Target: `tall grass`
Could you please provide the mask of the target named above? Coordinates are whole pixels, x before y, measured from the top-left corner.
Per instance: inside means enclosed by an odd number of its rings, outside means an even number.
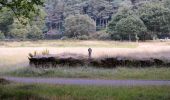
[[[0,41],[0,68],[2,68],[4,69],[8,66],[12,67],[15,66],[23,66],[28,65],[28,54],[30,53],[34,53],[34,51],[35,51],[39,52],[45,50],[43,49],[48,49],[50,52],[50,54],[58,54],[66,52],[69,53],[76,53],[85,55],[89,55],[87,50],[90,46],[93,50],[92,55],[92,57],[97,58],[95,57],[110,56],[108,57],[117,56],[134,57],[138,58],[145,57],[157,57],[170,58],[169,51],[170,51],[170,47],[165,43],[159,44],[161,43],[138,43],[140,44],[134,43],[125,42],[105,41],[80,41],[74,40],[70,41],[50,40],[52,41],[26,41],[14,42]]]
[[[123,42],[107,41],[90,41],[74,40],[40,40],[38,41],[12,41],[14,42],[6,41],[0,41],[0,46],[3,47],[104,47],[109,48],[107,47],[112,48],[135,48],[139,45],[138,44],[131,42]]]
[[[170,68],[153,68],[155,67],[149,68],[123,68],[107,69],[100,68],[82,67],[72,68],[66,67],[62,68],[61,67],[57,68],[43,69],[39,68],[40,69],[32,68],[23,68],[12,71],[5,72],[1,73],[1,75],[10,76],[27,77],[52,77],[77,78],[83,78],[100,79],[137,79],[142,80],[140,79],[149,80],[170,80]]]
[[[62,85],[58,85],[32,84],[25,84],[27,85],[19,84],[11,84],[7,85],[3,85],[5,86],[0,85],[0,99],[3,100],[26,100],[24,99],[31,100],[169,100],[170,98],[170,87],[168,86],[144,86],[126,87],[127,86],[121,87],[113,87],[107,86],[109,87],[103,86],[86,86]]]
[[[84,48],[80,47],[74,48],[69,47],[65,48],[43,47],[24,47],[12,48],[8,48],[4,47],[6,48],[0,48],[0,67],[13,66],[13,65],[22,64],[28,64],[28,55],[29,53],[33,53],[35,51],[39,52],[42,51],[47,48],[50,52],[50,54],[58,54],[66,52],[69,53],[75,53],[79,54],[88,55],[88,51],[86,50],[89,48]],[[157,48],[151,47],[155,49],[143,48],[130,49],[128,48],[116,48],[118,49],[112,48],[93,48],[92,57],[96,58],[104,56],[114,57],[117,56],[123,56],[127,57],[140,58],[145,57],[143,58],[151,57],[155,57],[159,58],[161,57],[166,59],[170,58],[170,53],[169,55],[170,48],[168,47],[161,47]]]
[[[140,58],[141,57],[157,57],[170,58],[170,53],[169,55],[170,47],[168,46],[164,43],[138,43],[140,44],[123,42],[105,41],[60,41],[56,40],[58,41],[35,41],[13,42],[7,42],[1,41],[0,44],[0,74],[7,75],[7,71],[9,75],[22,76],[33,76],[54,77],[77,77],[92,78],[113,79],[170,79],[170,72],[169,68],[148,68],[144,69],[126,68],[111,69],[81,68],[68,68],[46,69],[48,70],[40,69],[34,69],[25,67],[29,64],[28,58],[28,54],[30,53],[34,53],[34,51],[38,51],[36,52],[42,51],[47,48],[50,52],[50,54],[58,54],[66,52],[69,53],[76,53],[85,55],[89,55],[87,50],[90,46],[93,50],[92,55],[92,57],[96,58],[106,56],[110,57],[115,56],[120,56],[118,55],[124,56]]]

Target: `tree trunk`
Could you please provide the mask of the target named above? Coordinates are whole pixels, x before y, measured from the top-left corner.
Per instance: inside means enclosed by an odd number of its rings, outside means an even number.
[[[135,35],[136,41],[138,44],[139,38],[137,34],[135,34]]]
[[[129,42],[131,42],[131,35],[129,33]]]

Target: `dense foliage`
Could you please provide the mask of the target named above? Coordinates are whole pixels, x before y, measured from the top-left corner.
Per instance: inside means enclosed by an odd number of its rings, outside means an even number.
[[[45,14],[43,10],[41,9],[38,16],[35,17],[35,16],[31,18],[31,21],[30,19],[23,16],[16,16],[9,8],[5,7],[1,9],[0,18],[0,31],[4,34],[5,38],[3,38],[3,39],[7,38],[5,39],[25,39],[29,38],[30,39],[34,39],[36,37],[38,39],[40,39],[40,37],[37,37],[37,34],[38,34],[42,36],[43,35],[43,31],[42,33],[44,26],[45,28],[45,21],[44,23]],[[33,27],[36,27],[36,29],[35,31],[35,28]],[[39,30],[38,32],[36,31],[37,30]]]
[[[4,33],[3,34],[0,30],[0,40],[5,38]]]
[[[96,30],[96,25],[94,21],[89,17],[86,15],[71,15],[73,16],[68,16],[70,17],[66,18],[65,23],[65,32],[66,36],[70,37],[70,38],[74,37],[76,38],[80,38],[80,36],[85,36],[83,37],[88,36],[91,34],[89,33],[94,33]]]
[[[146,28],[143,22],[138,17],[134,16],[129,16],[126,18],[124,18],[117,23],[115,27],[115,31],[119,34],[123,34],[121,35],[124,36],[128,35],[129,36],[129,40],[131,40],[131,35],[136,37],[135,38],[137,41],[138,39],[138,35],[141,33],[146,31]],[[123,37],[122,39],[124,39]]]
[[[74,38],[81,39],[101,39],[108,40],[106,39],[121,40],[130,40],[128,39],[136,40],[140,39],[141,40],[170,37],[170,1],[168,0],[12,0],[10,3],[10,0],[0,0],[0,29],[2,37],[8,39],[41,39],[45,38],[50,37],[58,39]],[[93,32],[98,31],[95,33]]]
[[[121,40],[119,39],[127,40],[125,39],[130,38],[125,35],[131,33],[131,34],[133,38],[138,38],[142,40],[157,38],[162,38],[169,37],[170,29],[170,10],[167,6],[167,4],[165,7],[165,1],[160,1],[154,0],[154,2],[149,2],[141,3],[140,6],[125,7],[121,8],[120,9],[117,13],[118,14],[113,15],[112,21],[109,23],[107,31],[111,34],[112,39],[116,39]],[[131,19],[126,19],[130,16],[134,15],[138,20],[138,24],[136,23]],[[134,33],[138,33],[136,37],[135,35],[137,34],[132,35]],[[134,16],[133,18],[135,18]],[[145,27],[146,25],[146,29]]]
[[[31,17],[33,13],[38,13],[39,11],[37,10],[39,10],[38,6],[43,5],[43,1],[41,0],[0,0],[0,10],[4,8],[5,7],[6,7],[12,10],[15,15],[18,16],[23,16],[29,18]]]
[[[170,31],[170,9],[166,8],[161,4],[157,3],[153,3],[149,4],[150,3],[142,5],[142,7],[140,7],[138,11],[139,15],[139,16],[143,21],[147,27],[149,33],[150,32],[151,32],[155,34],[155,35],[158,34],[169,33]]]
[[[111,34],[112,39],[119,39],[117,40],[121,39],[121,36],[120,31],[118,35],[116,31],[116,26],[118,22],[125,18],[126,18],[131,15],[133,15],[132,11],[128,8],[124,8],[124,6],[122,9],[121,7],[115,15],[113,15],[113,17],[108,26],[107,32]]]
[[[9,31],[8,26],[11,25],[13,22],[13,15],[11,11],[7,8],[3,8],[2,10],[1,8],[0,15],[0,31],[4,32],[3,33],[7,33],[8,29]],[[7,34],[5,34],[5,35],[6,35]]]

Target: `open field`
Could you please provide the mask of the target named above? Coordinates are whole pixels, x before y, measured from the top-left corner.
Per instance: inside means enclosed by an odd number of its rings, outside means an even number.
[[[87,52],[88,46],[92,46],[93,52],[93,57],[114,56],[121,56],[119,55],[134,57],[138,58],[143,57],[159,57],[169,59],[170,57],[170,47],[167,42],[159,43],[155,44],[155,42],[139,43],[114,42],[108,41],[98,41],[100,42],[94,41],[75,41],[75,44],[72,40],[71,44],[77,45],[78,46],[72,47],[67,47],[69,46],[61,47],[53,47],[49,44],[58,44],[58,42],[62,44],[65,44],[70,42],[68,41],[63,41],[65,42],[57,41],[41,41],[39,44],[39,42],[31,44],[33,42],[31,42],[24,46],[28,46],[32,45],[34,47],[21,47],[16,45],[20,44],[26,44],[26,42],[3,42],[10,45],[12,45],[11,47],[7,46],[1,46],[0,49],[0,69],[1,67],[0,74],[2,75],[23,76],[30,77],[34,76],[35,77],[64,77],[69,78],[69,77],[82,78],[86,78],[113,79],[142,79],[165,80],[169,80],[170,78],[170,69],[168,68],[153,68],[140,68],[124,68],[108,69],[88,68],[81,66],[80,67],[82,68],[70,68],[64,67],[66,68],[46,69],[47,70],[41,69],[36,69],[27,67],[28,65],[28,53],[36,51],[40,52],[45,49],[49,50],[51,54],[57,54],[65,52],[75,53],[87,55]],[[125,45],[125,47],[105,47],[105,45],[111,46],[111,42],[113,46],[118,44]],[[128,45],[135,45],[133,44],[138,45],[138,46],[134,48],[128,47]],[[98,43],[98,47],[94,47],[91,45]],[[35,47],[39,45],[41,47]],[[127,67],[129,66],[125,66],[123,67]],[[80,43],[79,45],[76,44]]]
[[[8,69],[7,67],[10,66],[10,67],[13,66],[28,65],[28,53],[32,53],[35,51],[41,52],[42,50],[47,49],[49,50],[51,54],[56,54],[64,52],[68,52],[77,53],[87,54],[87,48],[91,47],[95,48],[93,49],[94,53],[94,56],[100,56],[105,54],[103,53],[109,53],[111,48],[136,48],[138,44],[134,43],[126,43],[107,41],[69,41],[57,41],[50,40],[52,41],[30,41],[12,42],[0,41],[0,67],[4,67],[4,66]]]
[[[6,76],[26,77],[47,77],[45,78],[51,77],[56,78],[54,77],[63,78],[80,78],[97,79],[112,79],[117,80],[121,79],[126,80],[131,79],[142,80],[140,79],[147,80],[170,80],[170,68],[133,68],[120,68],[110,69],[92,68],[80,68],[82,67],[74,68],[70,68],[66,67],[62,68],[58,68],[42,69],[38,69],[26,67],[27,68],[22,68],[12,71],[2,72],[1,70],[1,75]]]
[[[98,47],[113,48],[135,48],[139,45],[138,44],[131,42],[130,43],[126,42],[122,42],[108,41],[88,41],[72,40],[41,40],[37,41],[17,41],[19,42],[15,41],[0,41],[0,47]]]
[[[4,42],[4,43],[12,46],[1,45],[0,48],[0,67],[7,66],[13,66],[28,65],[28,53],[32,53],[35,51],[41,52],[42,51],[46,49],[48,49],[49,50],[51,54],[57,54],[66,52],[70,53],[74,53],[87,55],[87,50],[90,46],[93,50],[92,56],[94,57],[121,56],[137,58],[158,57],[156,58],[169,59],[170,57],[170,46],[167,44],[170,42],[156,43],[158,42],[137,43],[118,42],[104,41],[74,41],[76,42],[70,41],[62,41],[64,42],[59,41],[41,41],[40,43],[38,42],[34,42],[36,43],[29,42],[25,47],[17,46],[19,44],[27,44],[24,42]],[[68,45],[66,46],[59,46],[58,44],[58,43],[64,45]],[[58,45],[56,47],[49,44],[54,44]],[[72,45],[76,45],[75,47]],[[132,46],[136,45],[135,46],[135,47]],[[1,41],[0,44],[2,43]]]
[[[119,87],[103,86],[86,86],[62,85],[55,85],[37,84],[10,84],[6,85],[0,85],[0,99],[3,100],[22,100],[26,98],[30,100],[169,100],[170,98],[170,87],[168,86],[123,86]]]
[[[40,52],[47,48],[50,52],[50,54],[58,54],[66,52],[82,54],[87,55],[87,50],[90,46],[93,50],[93,58],[104,57],[121,56],[139,58],[155,57],[165,59],[170,59],[170,49],[169,42],[157,43],[153,42],[141,43],[113,42],[109,41],[62,41],[35,41],[33,42],[0,42],[0,76],[5,76],[28,77],[35,77],[56,78],[78,78],[85,79],[83,78],[91,79],[95,79],[128,80],[132,79],[137,80],[170,80],[170,68],[162,66],[155,66],[148,68],[128,68],[131,66],[121,66],[117,68],[113,69],[101,68],[94,68],[86,66],[82,66],[74,68],[60,66],[57,68],[42,69],[30,68],[28,65],[28,53],[36,51]],[[85,86],[73,85],[62,85],[40,84],[26,84],[13,83],[5,85],[0,85],[0,99],[5,100],[22,100],[26,98],[33,100],[95,100],[155,100],[170,100],[170,86],[120,86],[122,87],[114,86],[95,86],[89,85]]]

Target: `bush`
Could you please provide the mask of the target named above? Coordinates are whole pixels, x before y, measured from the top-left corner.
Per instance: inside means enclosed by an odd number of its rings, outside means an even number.
[[[27,34],[27,38],[30,39],[43,39],[44,35],[43,37],[43,33],[41,29],[40,29],[36,26],[32,26],[29,33]]]
[[[96,25],[95,23],[89,16],[85,15],[72,15],[68,17],[65,19],[65,35],[69,37],[70,38],[78,38],[81,36],[85,37],[84,36],[84,35],[88,36],[91,34],[89,33],[94,33],[96,30]]]
[[[109,40],[111,37],[109,33],[106,33],[105,29],[104,31],[100,31],[95,33],[91,36],[93,39],[104,40]]]
[[[26,39],[27,33],[28,35],[28,30],[26,29],[12,29],[10,33],[11,36],[16,39]]]
[[[9,26],[10,31],[9,32],[10,37],[17,39],[26,39],[27,35],[29,31],[28,26],[26,25],[24,25],[16,19],[15,19],[13,24]]]
[[[79,36],[75,39],[84,40],[88,40],[89,38],[89,36],[85,35],[81,35],[83,36]]]
[[[60,38],[62,39],[60,40],[66,40],[70,39],[66,36],[64,36]]]
[[[116,40],[123,40],[122,35],[117,33],[113,34],[111,34],[111,39]]]
[[[152,40],[155,36],[156,38],[155,34],[147,32],[143,32],[138,35],[139,39],[143,41],[148,40]]]
[[[4,32],[3,34],[0,30],[0,40],[3,39],[5,39]]]
[[[44,38],[47,39],[62,39],[63,35],[64,34],[45,34]]]

